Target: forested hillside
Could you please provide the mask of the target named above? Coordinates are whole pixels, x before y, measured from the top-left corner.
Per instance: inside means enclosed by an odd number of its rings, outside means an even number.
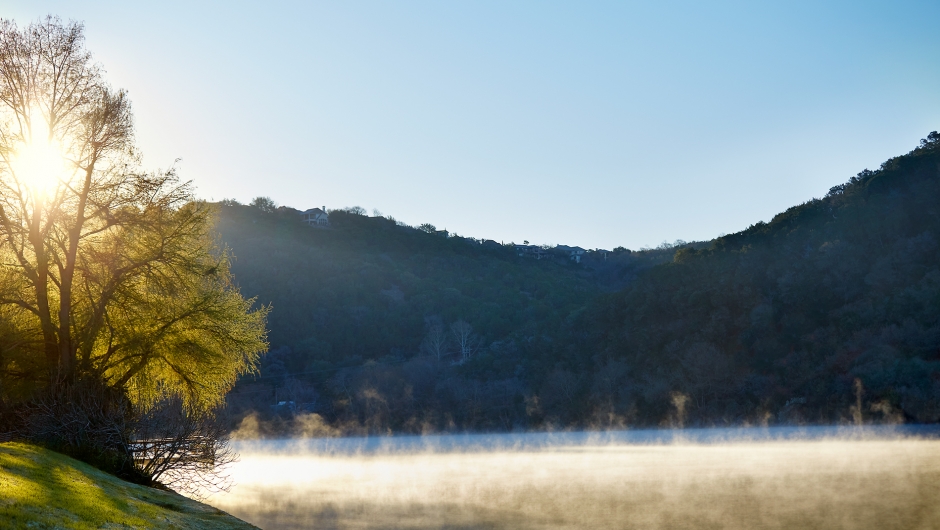
[[[679,249],[673,263],[656,267],[621,292],[597,300],[570,329],[569,342],[581,345],[573,359],[591,358],[593,380],[603,382],[603,392],[581,386],[583,401],[571,411],[607,407],[640,423],[656,423],[683,408],[688,422],[701,425],[748,422],[906,421],[937,422],[940,415],[940,136],[934,132],[913,152],[887,161],[876,171],[863,171],[846,184],[833,187],[825,198],[810,201],[736,234],[718,238],[706,250]]]
[[[242,293],[273,307],[269,320],[271,349],[263,362],[261,377],[244,379],[229,397],[231,415],[237,418],[254,409],[263,416],[290,417],[292,412],[316,412],[335,424],[371,432],[459,429],[504,429],[531,425],[526,402],[537,401],[530,387],[552,369],[553,338],[587,302],[603,292],[629,283],[640,271],[673,258],[670,247],[643,251],[587,252],[577,264],[564,253],[547,252],[542,258],[520,256],[516,247],[416,229],[382,217],[368,217],[356,209],[331,211],[329,229],[304,225],[297,210],[267,204],[260,208],[226,202],[219,206],[218,231],[235,256],[233,271]],[[294,402],[290,409],[270,409],[279,401]]]
[[[232,268],[243,293],[271,305],[271,346],[260,376],[243,380],[229,398],[233,422],[254,410],[270,425],[286,430],[309,428],[310,412],[322,416],[319,432],[408,432],[670,425],[702,425],[869,421],[940,421],[940,138],[935,132],[916,149],[833,188],[827,196],[792,208],[769,221],[710,242],[640,251],[588,252],[580,264],[562,258],[538,259],[517,254],[515,247],[425,232],[382,218],[341,211],[330,212],[331,229],[311,228],[299,222],[296,209],[267,210],[228,203],[220,206],[219,231],[237,258]]]

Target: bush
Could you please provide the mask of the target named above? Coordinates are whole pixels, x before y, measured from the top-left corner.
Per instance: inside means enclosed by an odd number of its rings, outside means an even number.
[[[198,497],[219,491],[227,491],[230,485],[229,478],[224,472],[227,465],[235,461],[237,456],[229,445],[228,430],[216,413],[187,410],[180,399],[169,399],[139,417],[132,446],[137,469],[150,479],[174,490]]]
[[[236,454],[229,449],[226,430],[213,412],[202,412],[185,409],[180,398],[169,399],[146,411],[135,408],[123,393],[93,379],[82,379],[74,382],[55,385],[28,401],[9,408],[7,413],[16,423],[15,436],[83,461],[109,473],[138,484],[164,487],[198,496],[228,488],[229,482],[223,472],[225,465],[235,460]]]
[[[20,436],[30,441],[86,462],[105,471],[134,482],[146,484],[152,482],[136,468],[130,448],[134,427],[134,412],[129,402],[122,393],[94,380],[83,379],[54,386],[15,408],[20,422]]]

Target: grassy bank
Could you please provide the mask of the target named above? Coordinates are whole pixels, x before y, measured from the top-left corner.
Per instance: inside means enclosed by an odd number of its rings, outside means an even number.
[[[145,487],[126,482],[66,456],[37,447],[18,443],[0,444],[0,527],[5,529],[24,528],[47,528],[94,529],[104,528],[169,529],[250,529],[254,527],[219,510],[173,493]]]

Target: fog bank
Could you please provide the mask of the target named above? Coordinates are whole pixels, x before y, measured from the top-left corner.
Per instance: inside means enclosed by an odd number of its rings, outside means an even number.
[[[346,445],[299,450],[301,446],[266,442],[243,448],[242,459],[231,471],[237,486],[229,493],[210,498],[212,504],[265,529],[319,528],[377,529],[382,528],[741,528],[931,528],[940,523],[940,442],[932,437],[891,436],[887,431],[857,431],[852,439],[838,438],[822,431],[796,439],[769,436],[749,441],[728,430],[724,439],[715,430],[702,442],[688,436],[665,443],[654,441],[598,443],[596,433],[566,433],[552,443],[545,439],[527,445],[504,435],[450,440],[450,445],[429,442],[422,450],[415,440],[346,440]]]

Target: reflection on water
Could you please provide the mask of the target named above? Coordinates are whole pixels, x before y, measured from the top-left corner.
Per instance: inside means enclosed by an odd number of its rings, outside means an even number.
[[[805,429],[719,430],[377,438],[262,442],[240,445],[241,459],[231,470],[237,484],[230,493],[213,496],[208,502],[265,529],[322,528],[376,529],[381,528],[741,528],[940,528],[940,441],[935,430],[868,430]]]

